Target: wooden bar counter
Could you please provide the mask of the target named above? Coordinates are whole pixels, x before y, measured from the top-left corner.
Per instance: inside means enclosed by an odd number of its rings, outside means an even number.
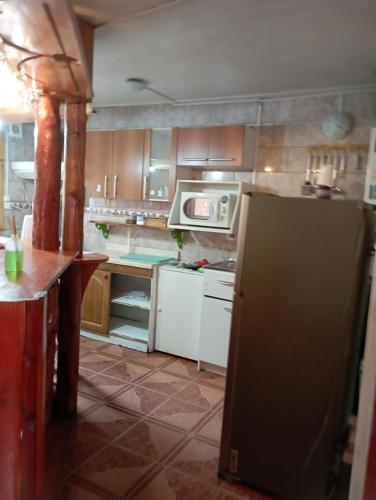
[[[36,500],[41,498],[43,485],[45,416],[46,344],[47,320],[47,304],[48,290],[53,286],[75,258],[77,252],[50,252],[29,249],[24,252],[24,271],[16,276],[4,273],[4,251],[0,249],[0,498],[10,500]]]

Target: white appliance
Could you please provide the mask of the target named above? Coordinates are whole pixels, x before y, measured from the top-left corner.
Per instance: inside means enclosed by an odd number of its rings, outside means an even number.
[[[364,201],[373,205],[376,205],[376,127],[371,129],[370,143],[366,176],[365,184]]]
[[[203,363],[218,366],[216,367],[227,368],[227,363],[231,325],[235,276],[234,272],[205,267],[204,272],[203,297],[201,316],[200,336],[199,347],[199,359],[200,367],[203,367]],[[205,365],[206,369],[211,368]]]
[[[180,219],[180,224],[225,228],[229,228],[232,220],[235,205],[236,197],[233,193],[223,192],[181,192]]]
[[[172,266],[162,266],[159,270],[155,349],[164,352],[194,360],[198,360],[198,350],[202,296],[203,275],[197,272]]]

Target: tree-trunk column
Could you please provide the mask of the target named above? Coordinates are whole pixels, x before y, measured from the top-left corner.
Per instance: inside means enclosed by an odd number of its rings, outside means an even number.
[[[54,251],[59,250],[59,219],[62,151],[63,139],[60,127],[59,107],[60,103],[55,97],[43,95],[39,97],[36,110],[35,118],[37,129],[37,140],[35,158],[35,184],[33,208],[33,248]]]
[[[79,256],[82,256],[83,242],[83,225],[85,194],[84,182],[85,170],[86,121],[86,103],[68,103],[66,115],[67,134],[65,172],[64,191],[63,214],[63,236],[62,246],[63,250],[75,250],[79,252]]]

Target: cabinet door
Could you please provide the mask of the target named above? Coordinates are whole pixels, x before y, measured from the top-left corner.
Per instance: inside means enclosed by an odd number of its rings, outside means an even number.
[[[86,137],[86,149],[85,172],[85,185],[88,191],[89,197],[108,198],[110,193],[109,189],[110,175],[112,164],[113,136],[113,132],[107,131],[97,131],[95,132],[87,132]]]
[[[230,126],[210,127],[209,140],[209,147],[208,166],[213,167],[229,167],[242,166],[243,158],[244,139],[245,129],[244,125],[237,125],[235,126]]]
[[[112,198],[127,200],[142,200],[142,180],[143,168],[144,148],[145,130],[122,130],[114,132],[113,166],[111,179],[110,196]]]
[[[111,273],[106,271],[96,270],[92,276],[88,284],[83,299],[81,311],[81,328],[91,330],[108,336],[109,324],[110,294],[111,278]]]
[[[157,326],[156,331],[156,341],[155,346],[157,350],[188,358],[194,360],[198,360],[198,344],[200,324],[202,293],[202,275],[187,272],[166,270],[162,269],[160,275],[158,289]]]
[[[205,167],[208,165],[209,145],[209,137],[210,127],[195,127],[191,128],[178,128],[178,135],[177,158],[177,164],[183,166],[201,166]]]
[[[144,174],[143,189],[143,199],[150,201],[161,201],[165,202],[172,201],[175,191],[176,165],[176,130],[171,128],[154,128],[146,131],[145,140]]]
[[[227,367],[227,362],[231,327],[232,307],[232,302],[204,296],[203,301],[201,319],[201,323],[199,347],[199,360],[223,367]]]

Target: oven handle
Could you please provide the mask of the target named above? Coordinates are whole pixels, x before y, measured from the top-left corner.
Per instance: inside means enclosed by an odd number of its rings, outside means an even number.
[[[217,283],[221,284],[225,286],[232,286],[233,288],[234,284],[234,283],[222,280],[217,280]]]

